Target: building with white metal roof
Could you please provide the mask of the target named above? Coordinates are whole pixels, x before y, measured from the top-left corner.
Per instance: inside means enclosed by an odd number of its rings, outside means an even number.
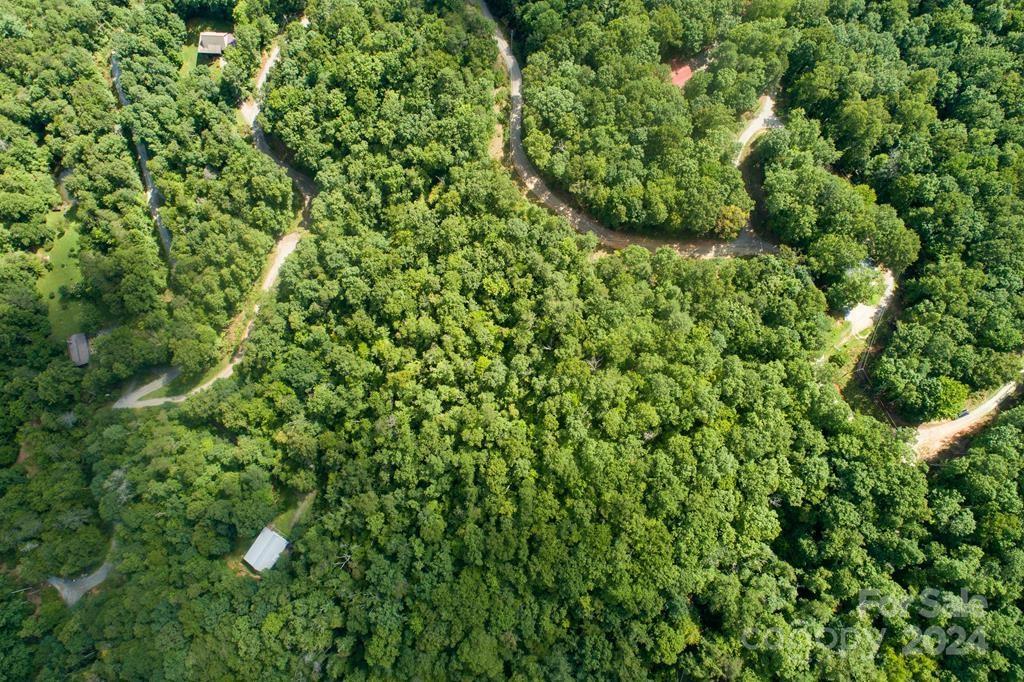
[[[265,527],[258,536],[244,556],[244,561],[256,571],[261,572],[272,567],[289,543],[285,538],[270,528]]]
[[[232,45],[236,42],[236,38],[232,33],[224,32],[213,32],[208,31],[200,33],[197,49],[197,53],[205,55],[221,55],[226,47]]]

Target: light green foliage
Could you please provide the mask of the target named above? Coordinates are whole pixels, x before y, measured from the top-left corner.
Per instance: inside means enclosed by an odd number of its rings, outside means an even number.
[[[920,242],[918,236],[904,225],[891,207],[877,204],[875,193],[865,185],[856,185],[830,172],[823,166],[839,158],[830,141],[821,137],[818,124],[798,110],[792,112],[785,128],[770,133],[758,147],[757,159],[764,176],[765,227],[786,243],[800,247],[806,254],[808,266],[825,290],[831,309],[843,312],[858,303],[867,301],[879,291],[877,274],[864,265],[869,257],[899,274],[916,261]]]

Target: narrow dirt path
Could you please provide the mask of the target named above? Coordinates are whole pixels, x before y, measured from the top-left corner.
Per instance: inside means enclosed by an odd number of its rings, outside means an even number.
[[[301,218],[296,229],[282,236],[275,245],[259,288],[262,293],[269,292],[276,284],[285,261],[296,249],[304,230],[309,224],[311,203],[318,190],[311,178],[290,166],[281,154],[271,147],[257,119],[261,108],[259,99],[271,68],[278,62],[280,54],[280,45],[276,40],[255,78],[255,94],[240,106],[242,117],[252,130],[254,146],[284,169],[297,188],[302,198]],[[229,361],[219,372],[184,394],[148,399],[144,397],[168,385],[180,375],[179,368],[170,368],[156,379],[140,387],[131,390],[115,402],[114,409],[132,409],[153,407],[182,402],[191,396],[207,389],[217,381],[232,376],[235,368],[242,358],[244,346],[260,308],[259,303],[253,308],[252,319],[248,323]],[[299,19],[302,26],[309,26],[308,20],[304,17]],[[235,320],[241,319],[244,311]]]
[[[689,238],[673,239],[630,234],[607,228],[584,211],[576,208],[564,194],[550,188],[527,156],[522,143],[523,100],[522,95],[522,71],[508,41],[485,0],[473,1],[493,27],[493,36],[508,73],[511,105],[509,132],[512,164],[529,194],[551,211],[563,217],[580,233],[595,235],[605,248],[620,249],[633,245],[640,246],[652,251],[665,247],[672,249],[684,257],[697,258],[710,258],[750,256],[777,251],[777,247],[746,228],[733,242],[706,238]]]
[[[133,135],[137,157],[146,192],[147,205],[151,216],[157,228],[158,233],[165,255],[169,262],[173,264],[171,253],[171,235],[162,222],[159,212],[161,197],[155,185],[148,167],[149,156],[145,146],[133,130]],[[122,87],[121,80],[122,71],[117,54],[111,54],[111,74],[117,96],[122,107],[128,106],[129,102]]]
[[[143,398],[175,381],[180,374],[179,368],[171,368],[152,381],[125,394],[114,403],[114,409],[132,409],[161,406],[166,404],[183,402],[189,397],[207,389],[217,381],[232,376],[235,368],[243,358],[242,346],[251,332],[254,319],[248,323],[237,348],[224,368],[202,383],[194,387],[185,394],[148,399]],[[268,292],[275,286],[284,262],[296,248],[301,236],[300,232],[291,232],[283,237],[276,245],[271,261],[260,286],[260,292]],[[253,319],[258,314],[260,307],[257,303],[253,311]]]
[[[884,286],[883,292],[877,304],[873,305],[861,304],[856,305],[846,314],[845,319],[851,326],[836,344],[837,347],[841,346],[870,329],[876,324],[892,302],[896,291],[896,282],[892,272],[886,269],[881,269],[880,273],[882,277]]]
[[[759,107],[755,116],[740,133],[737,139],[740,148],[734,159],[734,165],[739,166],[749,152],[753,142],[763,133],[769,130],[782,127],[782,122],[776,115],[774,110],[775,102],[771,96],[763,95],[759,100]]]

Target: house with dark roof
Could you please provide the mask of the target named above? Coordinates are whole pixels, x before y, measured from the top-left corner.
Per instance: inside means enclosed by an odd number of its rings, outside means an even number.
[[[67,338],[67,343],[69,356],[74,365],[81,367],[89,363],[90,356],[90,349],[88,339],[84,333],[77,333]]]
[[[225,48],[236,43],[236,38],[232,33],[226,32],[219,32],[205,31],[200,33],[198,45],[198,54],[203,55],[212,55],[217,56],[222,55]]]

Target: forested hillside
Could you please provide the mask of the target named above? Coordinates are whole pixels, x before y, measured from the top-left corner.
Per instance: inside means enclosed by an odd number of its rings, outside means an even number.
[[[782,90],[790,103],[822,121],[824,131],[841,153],[834,168],[870,184],[921,237],[923,257],[910,273],[905,286],[904,313],[874,373],[880,392],[914,420],[954,415],[969,390],[991,388],[1014,376],[1020,368],[1019,352],[1024,348],[1024,267],[1016,247],[1024,236],[1022,167],[1024,136],[1021,33],[1024,19],[1021,9],[983,3],[919,3],[904,8],[888,3],[868,3],[861,11],[831,12],[827,23],[793,15],[789,21],[806,25],[790,59]]]
[[[737,83],[729,93],[697,94],[691,99],[666,80],[666,68],[659,63],[659,38],[671,34],[679,40],[679,15],[666,4],[658,13],[649,13],[641,1],[621,3],[575,3],[560,12],[545,2],[514,3],[515,26],[525,35],[522,45],[528,54],[524,75],[524,142],[527,151],[540,170],[568,189],[586,207],[612,227],[734,238],[745,223],[751,205],[738,171],[727,162],[735,150],[731,137],[738,112],[755,108],[760,89],[778,75],[752,69],[747,83]],[[731,8],[722,13],[730,18]]]
[[[790,125],[808,118],[819,125],[824,141],[807,156],[775,149],[764,159],[765,230],[800,248],[836,310],[863,299],[868,276],[856,271],[866,255],[905,277],[901,304],[903,312],[881,359],[872,365],[873,390],[914,423],[957,414],[971,392],[990,390],[1017,375],[1024,343],[1024,270],[1014,245],[1022,240],[1022,102],[1021,9],[1000,4],[952,2],[830,4],[753,2],[746,6],[698,2],[552,3],[545,0],[502,2],[505,15],[520,34],[527,59],[525,145],[538,166],[612,227],[733,236],[750,205],[734,172],[725,164],[737,115],[754,109],[759,93],[776,93]],[[681,92],[665,79],[664,60],[694,58],[706,67],[696,72]],[[794,132],[775,133],[791,151]],[[722,229],[725,214],[738,220]]]
[[[972,240],[940,259],[933,235],[881,179],[881,168],[899,167],[912,142],[876,141],[862,159],[827,114],[786,94],[787,125],[759,145],[766,222],[788,249],[750,259],[686,260],[670,249],[598,252],[597,243],[528,199],[488,148],[506,92],[489,23],[475,4],[418,0],[316,0],[280,8],[249,0],[152,0],[124,5],[82,0],[75,13],[0,0],[0,129],[4,177],[22,189],[1,194],[0,336],[5,464],[0,479],[0,679],[838,679],[875,680],[1014,679],[1022,677],[1024,407],[1006,413],[961,456],[930,470],[914,460],[909,434],[852,409],[820,367],[838,311],[870,294],[871,261],[905,274],[907,311],[876,371],[915,356],[899,341],[918,317],[944,330],[950,314],[923,315],[956,285],[983,297],[1013,294]],[[537,164],[613,225],[731,235],[753,205],[732,162],[738,118],[773,83],[794,90],[813,37],[840,34],[874,10],[800,5],[667,1],[648,3],[533,2],[503,7],[526,54],[527,145]],[[172,360],[197,373],[223,355],[218,338],[298,208],[286,173],[253,146],[234,109],[274,32],[284,32],[281,62],[271,71],[260,120],[271,142],[318,185],[308,230],[259,313],[235,374],[175,406],[142,410],[109,410],[117,384],[144,366]],[[38,287],[50,241],[80,225],[81,290],[60,294],[88,306],[84,329],[108,327],[87,370],[70,365]],[[253,34],[216,61],[182,70],[188,19],[230,17]],[[174,263],[162,261],[133,158],[135,136],[147,145]],[[257,576],[240,559],[266,525],[276,526],[293,543],[272,568]],[[106,561],[114,568],[102,585],[70,608],[42,580],[81,575]],[[715,59],[680,92],[660,62],[709,47]],[[129,106],[118,110],[106,69],[113,51],[121,60]],[[43,34],[70,17],[58,59],[47,60]],[[1008,183],[1015,149],[1007,137],[989,170]],[[573,176],[572,162],[602,159],[610,173]],[[66,167],[76,206],[62,206],[55,178]],[[92,108],[58,99],[77,86],[91,93]],[[868,23],[899,32],[899,7]],[[1009,346],[989,380],[998,382],[1014,364]],[[1019,184],[1001,194],[1012,227]],[[1005,304],[1005,329],[1020,333],[1014,305]],[[962,381],[935,367],[921,381]],[[942,9],[914,6],[915,16],[942,16]],[[130,264],[132,277],[99,276]],[[962,314],[997,313],[971,302]],[[81,117],[74,136],[56,132]],[[89,189],[105,177],[113,193]],[[63,73],[72,63],[85,86]]]
[[[113,331],[95,340],[96,359],[84,383],[85,395],[93,396],[147,364],[157,364],[165,359],[166,304],[163,297],[168,271],[159,258],[153,228],[145,209],[136,167],[119,125],[115,97],[95,56],[105,38],[103,8],[84,2],[68,8],[61,3],[7,2],[3,5],[0,50],[0,240],[3,250],[3,357],[0,372],[5,409],[0,410],[2,461],[12,462],[17,451],[15,431],[42,407],[66,407],[78,396],[83,380],[64,358],[50,362],[63,348],[64,338],[48,340],[53,322],[71,321],[70,330],[94,334],[105,327]],[[43,297],[34,280],[48,271],[80,269],[80,281]],[[62,233],[77,235],[77,245],[68,261],[34,257],[36,248],[52,246]],[[62,185],[66,201],[55,190]]]
[[[122,84],[130,104],[126,113],[134,133],[144,142],[152,157],[150,168],[163,201],[160,214],[172,237],[170,290],[175,294],[171,324],[173,363],[194,375],[214,364],[220,355],[217,338],[262,270],[265,255],[294,217],[290,182],[282,170],[241,136],[232,104],[218,95],[219,67],[198,66],[182,81],[177,60],[186,32],[182,19],[158,3],[146,3],[124,15],[125,30],[117,32],[112,48],[123,68]]]

